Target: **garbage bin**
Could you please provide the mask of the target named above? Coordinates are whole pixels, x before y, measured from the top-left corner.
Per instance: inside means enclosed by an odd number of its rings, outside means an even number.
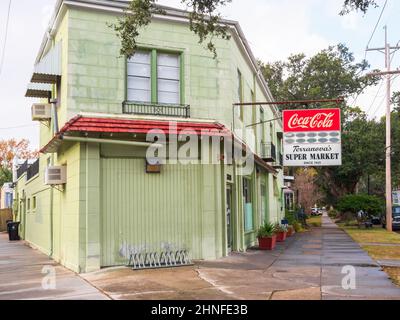
[[[9,222],[7,226],[9,231],[9,241],[16,241],[20,240],[20,238],[18,232],[20,222]]]
[[[8,234],[9,232],[9,223],[13,222],[13,220],[6,220],[7,232]]]

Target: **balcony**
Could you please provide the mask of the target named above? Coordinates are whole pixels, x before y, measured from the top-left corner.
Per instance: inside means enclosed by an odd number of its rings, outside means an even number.
[[[269,143],[261,143],[261,157],[264,161],[269,162],[275,162],[276,160],[276,149],[275,145],[271,142]]]
[[[276,160],[273,164],[273,167],[276,169],[282,169],[283,167],[283,157],[282,153],[278,153],[278,156]]]
[[[190,105],[180,105],[158,104],[141,103],[135,102],[125,101],[123,104],[123,113],[126,114],[147,115],[156,116],[172,117],[183,118],[190,118]]]

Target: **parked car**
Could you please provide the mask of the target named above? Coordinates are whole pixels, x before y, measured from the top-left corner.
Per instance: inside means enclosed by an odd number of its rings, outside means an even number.
[[[395,230],[400,230],[400,206],[394,206],[392,209],[392,229]],[[386,216],[384,213],[382,216],[382,227],[385,228],[386,228]]]
[[[311,215],[314,216],[318,216],[322,215],[322,210],[319,208],[315,207],[311,209]]]
[[[380,225],[382,222],[382,218],[378,216],[370,216],[371,220],[371,223],[374,225]]]

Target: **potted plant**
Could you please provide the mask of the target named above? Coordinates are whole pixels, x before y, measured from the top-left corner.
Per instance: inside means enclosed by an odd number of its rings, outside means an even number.
[[[276,240],[277,242],[281,242],[285,241],[287,234],[287,230],[288,232],[286,225],[276,224],[275,228],[277,237],[276,236]]]
[[[294,226],[290,225],[287,227],[287,237],[290,237],[294,235],[295,231],[295,230]]]
[[[273,224],[266,222],[264,225],[259,228],[257,237],[258,235],[259,248],[262,250],[272,250],[275,248],[276,242],[275,226]]]

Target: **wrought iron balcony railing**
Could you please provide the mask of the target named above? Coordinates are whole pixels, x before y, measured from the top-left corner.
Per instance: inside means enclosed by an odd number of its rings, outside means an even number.
[[[276,149],[275,145],[271,142],[267,143],[263,143],[262,141],[261,146],[261,157],[264,161],[269,162],[275,162],[276,158]]]
[[[125,101],[123,104],[123,113],[126,114],[151,115],[170,117],[190,118],[190,105],[181,105],[159,104],[154,104]]]
[[[274,168],[277,169],[282,169],[283,167],[283,157],[282,152],[281,154],[279,151],[278,156],[276,160],[273,165]]]

